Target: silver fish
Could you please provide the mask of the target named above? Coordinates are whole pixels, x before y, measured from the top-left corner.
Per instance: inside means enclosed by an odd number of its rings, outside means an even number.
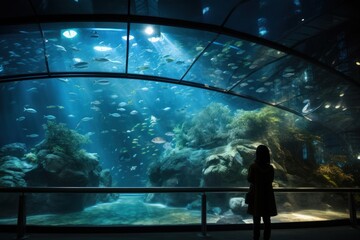
[[[87,68],[88,66],[88,62],[83,61],[81,62],[75,63],[73,66],[76,68]]]

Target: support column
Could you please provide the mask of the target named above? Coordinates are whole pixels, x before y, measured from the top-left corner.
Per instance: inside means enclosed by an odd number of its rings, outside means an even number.
[[[350,192],[349,193],[348,195],[349,199],[349,214],[351,226],[355,228],[356,226],[357,228],[357,221],[356,206],[354,197],[354,193]]]
[[[206,193],[204,192],[202,193],[201,202],[201,231],[200,237],[209,237],[209,235],[207,233],[207,204]]]
[[[25,239],[26,227],[26,197],[24,193],[21,193],[19,196],[18,214],[17,225],[17,235],[16,239],[20,240],[21,239]]]

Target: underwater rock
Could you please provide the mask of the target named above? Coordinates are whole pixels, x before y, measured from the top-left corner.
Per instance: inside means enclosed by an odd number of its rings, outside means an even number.
[[[100,174],[100,186],[107,187],[111,187],[112,185],[112,178],[111,173],[109,169],[104,169],[106,170],[102,170]]]
[[[79,170],[68,169],[64,169],[64,170],[60,172],[59,177],[59,181],[58,183],[62,186],[74,186],[76,187],[87,186],[88,180],[88,179],[86,175],[83,171]]]
[[[45,139],[35,146],[31,152],[26,153],[25,143],[14,143],[3,146],[0,150],[0,187],[24,187],[29,186],[34,187],[38,186],[45,187],[111,187],[112,183],[111,175],[109,170],[102,170],[99,160],[99,156],[95,153],[90,153],[81,148],[81,144],[86,143],[86,137],[73,130],[69,129],[63,124],[57,124],[51,121],[46,124],[46,129]],[[100,202],[111,201],[117,199],[119,195],[113,194],[88,194],[78,193],[74,194],[66,193],[44,193],[42,194],[28,194],[27,202],[29,213],[58,213],[76,211],[81,211],[86,207]],[[0,216],[7,208],[16,209],[17,195],[7,194],[5,195],[0,195]],[[6,197],[11,195],[12,198]]]
[[[0,157],[3,156],[13,156],[18,158],[22,158],[26,152],[26,145],[23,143],[13,143],[5,145],[0,148]]]
[[[186,208],[189,210],[200,210],[202,206],[201,204],[202,204],[201,200],[200,198],[196,200],[188,204],[187,204]]]
[[[225,215],[219,219],[216,223],[217,224],[246,224],[243,220],[243,218],[239,215]]]
[[[81,159],[83,167],[84,170],[88,172],[92,171],[98,167],[99,165],[100,167],[99,157],[97,153],[89,153],[84,151],[82,154]]]
[[[162,156],[162,158],[158,161],[153,163],[150,167],[148,172],[149,184],[150,186],[165,187],[199,187],[201,184],[201,177],[202,161],[206,156],[207,150],[196,150],[187,148],[180,149],[175,149]],[[190,193],[178,193],[176,194],[173,193],[169,194],[150,194],[146,197],[146,201],[153,202],[160,202],[172,206],[185,206],[190,202],[197,200],[197,195]]]
[[[206,158],[205,161],[204,167],[202,171],[204,180],[204,186],[222,186],[227,185],[233,183],[233,184],[239,182],[240,178],[243,178],[240,173],[242,168],[242,158],[239,153],[234,149],[230,149],[228,146],[224,148],[224,152],[222,153],[211,155]],[[239,159],[241,159],[239,163]]]
[[[247,210],[247,204],[245,204],[245,199],[241,197],[233,197],[235,198],[230,198],[229,202],[229,206],[231,210],[234,214],[242,215],[246,214]]]
[[[65,162],[60,156],[53,154],[47,154],[44,158],[44,159],[43,163],[42,163],[45,170],[52,173],[56,173],[62,170],[65,164]]]
[[[0,187],[22,187],[26,186],[26,182],[24,179],[25,172],[29,167],[29,165],[25,163],[18,158],[13,156],[6,156],[1,158],[0,159]]]

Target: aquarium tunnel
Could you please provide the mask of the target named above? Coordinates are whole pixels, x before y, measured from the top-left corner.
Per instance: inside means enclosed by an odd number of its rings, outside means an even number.
[[[359,187],[360,183],[360,34],[356,1],[286,0],[100,0],[3,0],[0,6],[0,227],[14,227],[18,222],[19,209],[24,206],[26,225],[38,227],[165,226],[198,226],[202,221],[203,193],[207,189],[219,189],[207,192],[205,217],[209,226],[248,226],[253,222],[244,200],[248,168],[254,160],[256,147],[263,143],[271,149],[271,163],[275,169],[274,186],[279,214],[272,219],[275,224],[324,222],[346,220],[360,209]],[[55,192],[58,187],[80,189],[79,192]],[[26,204],[18,205],[19,195],[26,198]]]

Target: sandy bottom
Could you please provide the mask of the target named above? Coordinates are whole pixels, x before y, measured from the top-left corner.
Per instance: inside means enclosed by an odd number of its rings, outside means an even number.
[[[189,210],[185,208],[176,208],[170,207],[160,204],[152,204],[144,203],[141,196],[136,195],[132,196],[131,195],[121,198],[115,202],[99,204],[85,209],[81,212],[77,212],[64,214],[47,214],[27,216],[27,225],[36,225],[67,226],[71,225],[84,226],[92,225],[101,226],[132,225],[169,225],[192,224],[200,224],[201,220],[201,213],[197,210]],[[272,222],[295,222],[318,221],[323,221],[350,218],[347,212],[325,211],[310,209],[292,212],[279,212],[278,216],[272,218]],[[207,214],[207,223],[216,223],[222,217],[221,215]],[[0,219],[0,224],[17,224],[17,218],[4,219]],[[251,216],[242,216],[245,223],[252,223]]]

